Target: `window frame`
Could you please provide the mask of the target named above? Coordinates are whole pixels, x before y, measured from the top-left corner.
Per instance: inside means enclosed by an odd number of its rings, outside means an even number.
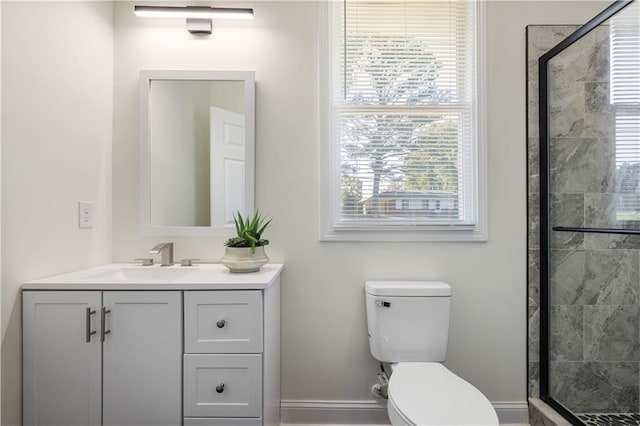
[[[425,241],[440,242],[453,241],[484,242],[488,241],[487,182],[486,115],[486,76],[485,1],[476,1],[476,122],[474,123],[476,144],[473,148],[473,187],[475,203],[474,209],[477,220],[474,225],[458,225],[416,224],[396,225],[363,223],[337,224],[333,221],[340,209],[339,191],[335,191],[335,186],[340,184],[340,175],[335,170],[340,161],[340,148],[334,140],[333,128],[333,89],[332,72],[333,66],[332,43],[333,25],[331,9],[334,1],[318,3],[318,16],[319,114],[320,124],[319,129],[320,241]]]

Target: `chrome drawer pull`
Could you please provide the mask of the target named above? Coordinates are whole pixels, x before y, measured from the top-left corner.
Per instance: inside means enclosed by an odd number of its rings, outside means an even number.
[[[95,330],[91,331],[91,315],[95,314],[97,312],[89,307],[87,307],[86,310],[86,343],[90,343],[92,334],[97,334]]]
[[[101,309],[101,319],[102,327],[101,336],[101,340],[103,343],[106,339],[106,335],[110,333],[112,331],[110,330],[106,330],[106,315],[112,312],[110,310],[103,306]]]
[[[218,328],[222,328],[225,327],[226,321],[223,319],[222,319],[218,321],[217,320],[216,324]]]
[[[221,383],[217,385],[216,388],[215,387],[217,393],[222,393],[224,391],[225,385],[224,383]]]

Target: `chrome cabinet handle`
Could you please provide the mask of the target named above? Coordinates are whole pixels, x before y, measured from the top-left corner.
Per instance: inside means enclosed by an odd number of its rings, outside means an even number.
[[[218,328],[222,328],[225,327],[226,323],[227,322],[223,319],[216,321],[216,324]]]
[[[101,323],[102,327],[101,332],[101,341],[104,342],[105,340],[106,335],[110,333],[112,331],[110,330],[106,330],[106,315],[112,312],[110,310],[103,306],[101,309]]]
[[[225,384],[223,383],[221,383],[217,385],[216,388],[215,387],[217,393],[221,393],[223,392],[225,388]]]
[[[92,334],[97,334],[95,330],[91,331],[91,315],[95,314],[97,312],[89,307],[87,307],[85,312],[86,312],[85,316],[86,330],[86,343],[90,343]]]

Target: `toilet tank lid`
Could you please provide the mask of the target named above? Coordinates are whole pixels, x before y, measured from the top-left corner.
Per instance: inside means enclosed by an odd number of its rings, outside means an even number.
[[[451,285],[440,281],[366,281],[365,290],[368,294],[375,296],[432,297],[444,297],[451,296]]]

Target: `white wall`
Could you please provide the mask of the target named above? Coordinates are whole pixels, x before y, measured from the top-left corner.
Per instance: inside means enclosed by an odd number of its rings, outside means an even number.
[[[3,2],[1,27],[2,40],[2,357],[2,425],[19,425],[21,414],[21,314],[19,289],[22,281],[99,264],[111,261],[111,180],[112,105],[113,89],[113,10],[111,2]],[[94,201],[94,228],[77,229],[77,200]]]
[[[283,399],[318,400],[367,400],[377,367],[369,353],[366,333],[363,286],[366,279],[437,279],[449,282],[453,288],[453,306],[447,367],[479,387],[492,401],[526,401],[526,280],[525,26],[529,24],[582,23],[606,6],[603,2],[495,2],[487,6],[489,237],[488,243],[319,243],[318,238],[318,122],[317,5],[312,2],[254,2],[255,21],[215,24],[211,38],[195,38],[187,33],[181,20],[143,20],[132,15],[133,3],[117,2],[115,24],[114,232],[114,260],[129,261],[146,253],[160,238],[140,238],[138,221],[137,88],[139,69],[150,68],[252,69],[256,71],[257,207],[275,218],[266,236],[272,241],[267,251],[274,261],[286,261],[283,283],[282,378]],[[214,238],[171,238],[176,244],[176,258],[193,257],[216,261],[223,255],[223,240]]]

